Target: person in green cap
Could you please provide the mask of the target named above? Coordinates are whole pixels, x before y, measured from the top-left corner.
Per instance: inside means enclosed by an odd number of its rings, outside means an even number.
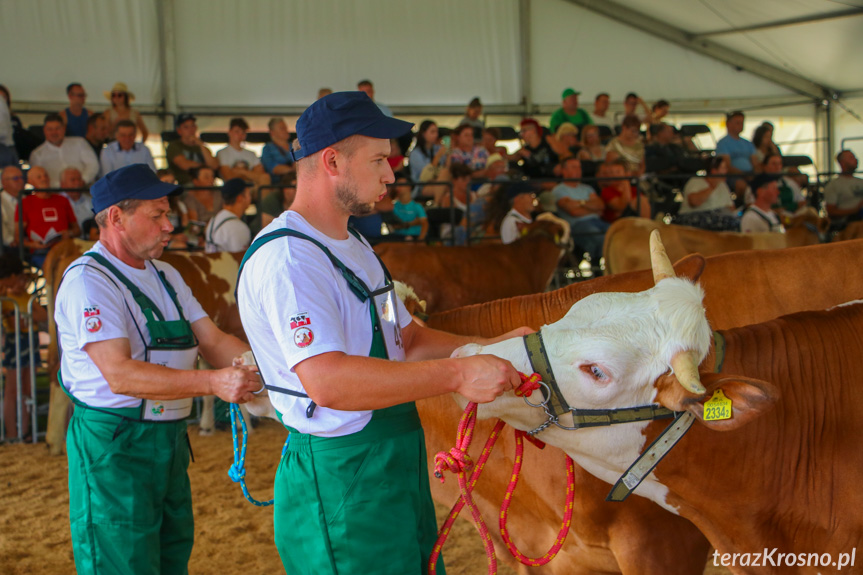
[[[289,441],[275,476],[274,537],[286,574],[381,573],[407,575],[424,573],[438,533],[430,494],[424,436],[414,401],[455,391],[472,401],[487,402],[521,383],[518,373],[510,363],[488,355],[465,358],[448,358],[455,348],[474,340],[418,326],[395,295],[392,279],[365,239],[348,229],[348,217],[368,214],[395,180],[387,160],[391,140],[408,132],[412,124],[385,116],[370,98],[360,92],[336,92],[314,102],[297,121],[297,140],[292,151],[298,178],[294,204],[259,233],[242,262],[237,297],[241,319],[277,417],[290,431]],[[506,336],[522,335],[530,330],[522,327]]]
[[[571,123],[580,129],[586,125],[594,123],[589,113],[584,109],[579,107],[578,97],[581,93],[570,88],[566,88],[562,94],[562,107],[556,110],[552,115],[550,121],[550,131],[555,134],[559,126],[564,123]]]
[[[163,183],[146,164],[133,164],[108,173],[91,188],[95,218],[100,230],[100,241],[67,269],[56,299],[55,317],[61,350],[60,385],[76,405],[67,433],[71,533],[76,570],[79,575],[186,575],[193,542],[194,528],[188,467],[191,451],[185,420],[192,410],[192,397],[214,394],[229,402],[244,403],[264,387],[253,367],[232,367],[232,358],[250,349],[244,342],[217,329],[174,268],[156,260],[170,241],[169,195],[181,192],[179,186]],[[217,370],[193,370],[199,353]]]

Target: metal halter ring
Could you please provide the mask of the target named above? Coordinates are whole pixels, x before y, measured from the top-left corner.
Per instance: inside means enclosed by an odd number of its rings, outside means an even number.
[[[544,398],[542,402],[535,404],[530,401],[527,396],[524,396],[523,399],[528,405],[532,407],[545,408],[551,396],[551,392],[549,386],[541,380],[537,382],[545,388]]]

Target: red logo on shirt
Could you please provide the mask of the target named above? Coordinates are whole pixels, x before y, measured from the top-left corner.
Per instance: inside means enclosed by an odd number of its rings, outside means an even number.
[[[100,310],[98,306],[94,305],[95,306],[89,306],[84,308],[84,317],[86,318],[100,315]]]
[[[309,325],[311,321],[307,312],[305,312],[292,316],[290,319],[290,329],[297,329],[297,328]]]
[[[101,320],[97,317],[91,317],[87,319],[85,326],[87,330],[92,333],[98,332],[101,328],[102,324]]]
[[[300,348],[305,348],[309,346],[313,343],[314,335],[310,328],[302,327],[294,332],[294,341],[296,346]]]

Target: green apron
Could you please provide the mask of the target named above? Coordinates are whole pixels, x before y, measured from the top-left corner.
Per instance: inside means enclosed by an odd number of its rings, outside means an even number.
[[[69,465],[70,519],[75,564],[78,574],[186,575],[193,544],[194,530],[190,482],[187,472],[190,456],[190,446],[185,418],[190,413],[192,400],[157,401],[143,400],[140,407],[108,408],[90,406],[71,395],[60,378],[61,387],[76,405],[67,433],[67,449]],[[183,312],[173,288],[160,271],[159,277],[179,312],[179,320],[167,321],[152,301],[99,253],[86,253],[111,272],[91,265],[113,282],[117,279],[129,289],[145,316],[151,340],[146,345],[145,361],[180,369],[192,369],[197,355],[197,341]]]
[[[429,483],[424,436],[415,404],[408,403],[373,411],[371,421],[360,431],[346,436],[327,438],[300,433],[289,427],[290,442],[277,470],[274,493],[274,519],[275,541],[286,573],[293,575],[319,575],[393,573],[405,575],[426,573],[428,560],[437,538],[437,527]],[[381,316],[388,316],[394,307],[378,304],[376,297],[393,290],[391,277],[382,262],[387,284],[382,290],[372,291],[320,242],[295,230],[283,229],[258,237],[246,254],[239,270],[260,246],[275,238],[290,236],[310,241],[321,248],[348,283],[352,292],[363,302],[369,300],[371,328],[373,335],[369,357],[389,359],[388,344],[393,345],[400,336],[397,329],[391,334],[389,323],[381,323]],[[445,574],[442,556],[438,561],[437,572]],[[313,402],[306,414],[313,417]],[[268,386],[272,393],[280,389]]]

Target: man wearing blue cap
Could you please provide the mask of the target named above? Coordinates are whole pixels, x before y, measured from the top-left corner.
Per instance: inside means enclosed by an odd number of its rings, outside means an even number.
[[[184,419],[191,413],[192,397],[213,394],[231,402],[246,402],[263,386],[252,368],[230,367],[231,359],[249,349],[242,341],[216,328],[175,269],[157,260],[170,239],[168,195],[179,193],[180,187],[162,182],[146,164],[134,164],[107,174],[91,188],[95,218],[100,230],[100,241],[68,268],[57,296],[55,314],[61,349],[61,386],[76,405],[67,433],[71,530],[76,568],[78,574],[186,574],[193,541],[193,521],[188,467],[190,448]],[[198,352],[218,370],[194,371]]]
[[[456,359],[440,359],[471,339],[419,327],[395,296],[391,278],[366,241],[348,230],[348,217],[367,215],[395,179],[387,161],[391,139],[404,135],[412,124],[388,117],[362,92],[331,93],[308,107],[297,123],[298,139],[292,152],[297,168],[297,193],[291,208],[262,230],[247,252],[238,282],[238,302],[242,321],[278,417],[292,434],[276,475],[274,517],[276,542],[286,573],[424,573],[436,538],[434,511],[430,496],[424,439],[414,400],[456,391],[472,401],[490,401],[521,381],[510,363],[487,355]]]

